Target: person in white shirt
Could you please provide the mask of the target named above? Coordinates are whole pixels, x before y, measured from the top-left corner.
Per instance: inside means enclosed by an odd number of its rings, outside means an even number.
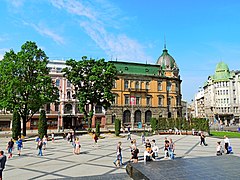
[[[218,156],[222,155],[223,150],[221,145],[221,141],[217,142],[216,152],[217,151],[216,155]]]
[[[227,136],[224,136],[224,141],[226,153],[227,154],[231,153],[229,151],[230,142]]]

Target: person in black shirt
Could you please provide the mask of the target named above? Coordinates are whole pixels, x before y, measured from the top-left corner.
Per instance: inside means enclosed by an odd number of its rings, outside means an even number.
[[[8,158],[11,158],[12,156],[12,154],[14,143],[12,139],[11,138],[7,145],[7,149],[9,154]]]
[[[145,145],[146,150],[147,148],[151,148],[151,144],[149,140],[150,139],[147,139]]]
[[[6,159],[7,159],[6,156],[5,156],[3,151],[0,151],[0,180],[2,180],[2,171],[3,171],[5,167]]]
[[[135,146],[133,146],[132,153],[132,158],[131,159],[133,163],[138,163],[138,159],[139,149]]]

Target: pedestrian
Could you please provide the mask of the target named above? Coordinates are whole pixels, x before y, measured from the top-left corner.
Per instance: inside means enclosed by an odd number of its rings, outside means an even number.
[[[174,159],[174,156],[175,144],[171,138],[169,140],[169,146],[168,151],[169,155],[169,159]]]
[[[5,149],[7,149],[9,154],[8,158],[11,158],[12,156],[13,149],[14,147],[14,143],[12,138],[11,138],[7,145],[7,148]]]
[[[164,146],[164,158],[168,158],[169,156],[168,150],[169,148],[169,139],[168,141],[167,137],[165,137]]]
[[[145,148],[148,149],[146,148],[151,148],[151,144],[148,138],[145,143]]]
[[[75,144],[75,154],[79,155],[80,153],[80,149],[81,147],[79,137],[76,137]]]
[[[149,146],[148,149],[147,147],[144,153],[144,162],[149,161],[155,160],[155,155],[153,151]]]
[[[122,166],[123,165],[122,160],[122,149],[121,144],[123,143],[119,142],[118,141],[117,148],[117,156],[115,161],[113,162],[115,166]]]
[[[204,136],[203,132],[201,132],[200,137],[200,145],[208,146],[207,145],[205,142],[205,134]]]
[[[2,180],[2,173],[5,168],[6,160],[7,160],[6,156],[5,156],[3,151],[0,151],[0,180]]]
[[[159,149],[157,145],[156,144],[155,140],[152,140],[152,148],[155,158],[158,157],[158,151]]]
[[[97,144],[98,138],[97,134],[93,131],[93,139],[96,146]]]
[[[20,156],[22,148],[23,148],[23,142],[20,136],[18,136],[18,139],[16,143],[17,145],[18,155]]]
[[[224,136],[224,142],[225,146],[226,154],[229,154],[230,153],[229,149],[230,145],[230,141],[228,137],[226,136]]]
[[[127,138],[127,140],[131,140],[131,133],[132,132],[128,131]]]
[[[43,142],[43,150],[46,150],[47,140],[47,138],[45,134],[42,140]]]
[[[36,147],[37,150],[38,148],[38,143],[40,139],[40,137],[38,135],[35,139]]]
[[[142,144],[145,144],[145,136],[143,132],[141,135],[141,138]]]
[[[134,145],[132,150],[132,154],[131,161],[134,163],[138,163],[138,159],[139,149]]]
[[[221,156],[223,152],[222,146],[221,145],[221,141],[218,141],[217,143],[216,152],[217,150],[216,154],[217,156]]]
[[[53,143],[55,139],[54,135],[55,136],[53,131],[51,135],[52,139],[52,141]]]
[[[38,154],[39,156],[43,156],[42,151],[43,143],[41,139],[39,139],[38,144]]]

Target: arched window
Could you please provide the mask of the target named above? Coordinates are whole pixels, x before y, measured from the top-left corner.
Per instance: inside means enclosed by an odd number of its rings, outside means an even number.
[[[131,123],[131,114],[129,110],[125,110],[123,114],[123,123],[129,123],[127,124]]]
[[[136,123],[141,122],[141,112],[142,111],[139,110],[135,111],[135,115],[134,122]]]
[[[135,89],[139,89],[139,83],[138,80],[135,84]]]
[[[145,123],[149,124],[152,117],[152,112],[149,110],[148,109],[145,113]]]

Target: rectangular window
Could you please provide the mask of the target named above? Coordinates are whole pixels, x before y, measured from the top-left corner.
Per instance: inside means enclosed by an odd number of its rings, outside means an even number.
[[[164,97],[160,96],[158,98],[158,106],[163,106],[163,98]]]
[[[136,97],[136,104],[139,105],[140,103],[140,97]]]
[[[113,88],[117,88],[117,83],[115,79],[113,82]]]
[[[59,110],[59,103],[57,102],[55,102],[55,111],[58,112]]]
[[[71,87],[71,83],[68,79],[67,82],[67,87]]]
[[[50,113],[51,108],[50,110],[50,104],[47,104],[46,106],[46,110],[47,112],[45,113]]]
[[[158,82],[158,91],[161,91],[162,89],[162,82]]]
[[[146,98],[146,103],[147,105],[151,105],[151,98],[152,97],[148,96]]]
[[[149,82],[146,82],[146,89],[149,90],[150,89],[149,84]]]
[[[124,89],[128,89],[129,87],[129,82],[130,81],[126,80],[124,82]]]
[[[127,95],[125,95],[125,105],[129,105],[129,96]]]
[[[139,89],[139,82],[136,82],[135,85],[135,89]]]

